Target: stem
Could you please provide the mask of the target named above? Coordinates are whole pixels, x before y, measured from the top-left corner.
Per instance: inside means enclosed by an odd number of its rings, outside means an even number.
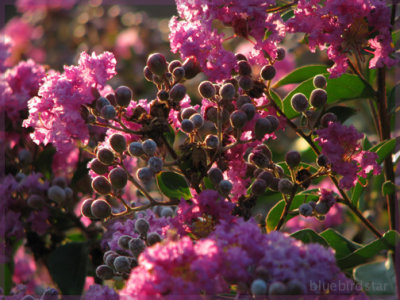
[[[295,184],[290,195],[289,201],[284,194],[284,197],[286,201],[284,209],[277,225],[275,229],[276,231],[280,230],[280,229],[284,223],[285,220],[287,216],[292,202],[296,193],[298,186],[299,185]]]
[[[128,175],[128,180],[132,182],[140,192],[141,192],[147,197],[150,202],[151,203],[156,204],[160,203],[153,199],[152,197],[135,179],[128,171],[122,163],[119,165],[125,170]]]

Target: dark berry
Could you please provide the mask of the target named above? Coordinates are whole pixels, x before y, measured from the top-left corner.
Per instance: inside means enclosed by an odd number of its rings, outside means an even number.
[[[127,172],[122,168],[118,167],[114,169],[109,173],[109,179],[112,185],[115,189],[121,189],[125,187],[127,183],[128,177]]]
[[[182,67],[184,68],[185,72],[185,76],[187,79],[191,79],[195,77],[197,74],[201,72],[201,68],[199,63],[195,57],[191,56],[192,57],[188,57],[184,62]]]
[[[325,90],[321,89],[317,89],[313,90],[310,96],[310,102],[312,106],[316,108],[320,108],[321,107],[327,103],[327,94]]]
[[[182,63],[178,60],[175,60],[171,61],[168,65],[168,70],[171,74],[172,73],[174,69],[182,66]]]
[[[187,133],[191,133],[194,129],[195,127],[192,121],[188,119],[184,119],[183,121],[182,119],[181,125],[182,131],[186,132]]]
[[[325,114],[324,114],[321,119],[320,122],[321,126],[325,128],[329,126],[329,124],[333,122],[334,124],[337,120],[337,116],[333,113],[329,112]]]
[[[153,80],[153,75],[154,75],[147,66],[146,66],[143,71],[145,79],[148,81],[152,82]]]
[[[157,144],[151,139],[146,139],[142,144],[142,148],[145,153],[150,156],[153,156],[156,152],[157,148]]]
[[[92,187],[94,191],[100,194],[105,195],[110,194],[112,190],[112,188],[111,184],[107,179],[106,177],[102,176],[98,176],[92,180]]]
[[[208,172],[208,177],[213,184],[215,185],[213,186],[218,186],[219,183],[223,180],[223,176],[222,171],[218,168],[211,168]]]
[[[239,82],[239,87],[243,89],[244,91],[248,91],[252,89],[254,86],[254,82],[252,78],[248,76],[241,76],[239,79],[238,84]]]
[[[262,171],[258,174],[257,178],[261,179],[266,183],[266,187],[269,187],[272,183],[274,177],[272,173],[268,171]]]
[[[198,88],[198,90],[200,94],[203,98],[207,98],[209,99],[215,96],[216,92],[216,90],[213,84],[209,81],[204,81],[202,82],[201,82]]]
[[[144,154],[143,147],[141,142],[134,142],[130,143],[128,151],[131,156],[140,156]]]
[[[96,174],[101,175],[102,175],[108,172],[108,167],[102,163],[97,159],[92,159],[89,164],[90,165],[90,169],[96,173]]]
[[[131,89],[128,87],[124,86],[120,86],[115,90],[116,100],[116,101],[119,106],[126,107],[130,104],[133,94]]]
[[[252,71],[251,65],[245,60],[242,60],[238,62],[238,64],[239,74],[243,76],[247,76],[251,75]]]
[[[192,115],[197,113],[197,111],[192,107],[188,107],[184,109],[183,109],[181,113],[181,117],[182,121],[184,119],[189,119]]]
[[[90,218],[94,218],[93,217],[91,210],[91,206],[94,200],[92,199],[87,199],[82,203],[81,210],[81,214],[86,217]]]
[[[125,256],[120,256],[115,259],[113,264],[115,269],[118,273],[129,273],[131,269],[131,262],[129,258]]]
[[[218,189],[221,194],[225,196],[228,196],[233,187],[232,183],[230,181],[226,180],[222,180],[218,185]]]
[[[184,85],[180,84],[177,84],[173,86],[169,92],[170,99],[177,102],[181,101],[185,96],[186,94],[186,88]]]
[[[101,115],[104,119],[109,120],[110,120],[114,119],[116,115],[116,111],[114,107],[115,106],[109,105],[105,105],[101,110]]]
[[[285,58],[286,53],[285,49],[280,47],[280,48],[277,49],[277,55],[276,60],[281,61]]]
[[[241,110],[237,110],[233,112],[232,113],[230,116],[230,122],[232,127],[240,129],[244,127],[248,120],[247,114],[243,111]]]
[[[326,76],[320,75],[316,75],[313,79],[313,84],[315,88],[318,88],[325,89],[327,85],[327,81],[325,77]]]
[[[45,202],[43,198],[41,196],[37,195],[31,195],[27,200],[27,205],[32,208],[37,209],[38,209],[44,206]]]
[[[309,103],[305,95],[301,93],[297,93],[293,95],[291,99],[291,105],[295,111],[299,112],[303,112],[306,111],[309,105]]]
[[[240,107],[240,110],[246,113],[248,122],[249,121],[252,120],[256,112],[256,107],[251,103],[246,103]]]
[[[101,112],[102,108],[107,105],[111,105],[110,101],[106,98],[105,97],[101,97],[96,100],[96,110],[99,112]]]
[[[135,257],[137,257],[145,250],[146,246],[142,239],[137,238],[133,238],[129,243],[129,249]]]
[[[219,145],[219,140],[217,136],[215,135],[208,135],[205,140],[206,146],[212,149],[216,149]]]
[[[203,126],[204,122],[204,120],[202,116],[200,114],[196,113],[197,114],[194,114],[188,119],[193,122],[195,128],[198,129]]]
[[[242,106],[247,103],[252,103],[251,98],[249,96],[243,95],[241,95],[237,98],[236,105],[238,109]]]
[[[129,243],[132,238],[131,236],[127,235],[123,235],[119,237],[118,242],[118,246],[123,249],[129,249]]]
[[[145,183],[149,182],[153,177],[154,176],[154,172],[149,168],[147,167],[142,168],[138,169],[136,174],[139,180]]]
[[[285,157],[286,163],[287,163],[289,167],[293,168],[299,165],[301,160],[301,157],[299,152],[294,150],[287,152],[287,153]]]
[[[61,203],[65,201],[66,197],[66,195],[64,189],[59,186],[55,185],[53,186],[51,186],[47,191],[47,195],[49,199],[56,202],[60,204]]]
[[[230,83],[226,83],[220,88],[219,93],[222,98],[222,99],[227,100],[233,99],[235,95],[236,91],[234,85]]]
[[[158,99],[163,100],[161,101],[165,101],[169,99],[169,94],[168,92],[164,90],[160,90],[157,94]]]
[[[273,132],[278,129],[279,125],[279,120],[276,116],[272,115],[270,115],[266,116],[266,119],[269,120],[272,126],[272,132]]]
[[[257,196],[260,195],[264,193],[267,187],[267,186],[266,182],[262,179],[256,179],[253,183],[251,189],[253,194]]]
[[[271,123],[268,119],[264,118],[261,118],[257,120],[255,126],[255,137],[260,140],[268,133],[272,133],[273,131],[273,127]]]
[[[299,210],[299,214],[306,217],[312,216],[313,210],[313,209],[308,203],[304,203],[300,205]]]
[[[317,159],[317,162],[318,166],[323,167],[327,167],[329,162],[328,158],[325,155],[321,154],[320,154]]]
[[[154,53],[149,56],[147,60],[147,66],[152,73],[157,75],[162,76],[167,70],[167,62],[164,56],[165,55],[163,55],[159,53]]]
[[[112,268],[106,265],[101,265],[96,268],[96,276],[103,280],[109,280],[113,278],[114,277],[114,273],[112,269]]]
[[[148,160],[148,166],[154,173],[158,173],[162,170],[163,166],[163,160],[158,157],[154,157],[156,156],[152,157]]]
[[[102,148],[97,151],[97,158],[102,164],[107,165],[111,165],[114,161],[114,154],[110,149],[106,148]]]
[[[271,80],[275,77],[276,73],[276,70],[274,66],[270,65],[266,65],[261,69],[261,73],[260,73],[262,78],[267,81],[270,80]]]
[[[122,134],[116,133],[113,133],[109,139],[109,142],[113,150],[119,153],[123,153],[126,149],[127,147],[127,143],[125,138]]]
[[[153,233],[149,233],[147,237],[147,242],[149,246],[151,246],[159,242],[161,242],[161,238],[159,234],[155,232],[151,232]]]
[[[94,201],[93,202],[91,206],[91,212],[93,216],[97,218],[102,219],[109,217],[111,214],[111,206],[105,200],[99,199]]]
[[[279,193],[280,192],[284,194],[290,194],[292,192],[293,188],[293,183],[289,180],[285,178],[284,179],[280,179],[278,186]]]

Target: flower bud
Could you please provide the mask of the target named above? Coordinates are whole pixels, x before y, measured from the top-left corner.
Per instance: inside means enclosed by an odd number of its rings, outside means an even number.
[[[250,64],[245,60],[242,60],[238,62],[239,75],[240,74],[242,76],[250,76],[252,73],[252,69]]]
[[[102,175],[108,172],[108,167],[102,163],[97,159],[92,159],[89,164],[90,169],[96,173],[96,174],[101,175]]]
[[[239,87],[243,89],[244,91],[248,91],[252,89],[254,86],[254,82],[252,78],[248,76],[241,76],[239,79],[238,84],[239,82]]]
[[[289,295],[302,295],[305,293],[306,289],[303,283],[300,281],[296,279],[291,279],[287,284],[287,290]]]
[[[148,166],[154,173],[158,173],[162,170],[163,166],[163,160],[158,157],[152,156],[148,161]]]
[[[143,71],[145,79],[148,81],[152,82],[153,80],[153,75],[154,75],[147,66],[146,66]]]
[[[333,122],[333,123],[337,121],[337,117],[334,113],[328,112],[329,113],[325,113],[321,118],[320,122],[321,126],[325,128],[328,127],[331,122]]]
[[[231,83],[226,83],[220,88],[219,93],[223,100],[228,100],[233,99],[236,93],[236,91],[234,85]]]
[[[86,217],[90,218],[94,218],[93,217],[91,210],[91,206],[94,200],[92,199],[87,199],[82,203],[81,210],[81,214]]]
[[[216,92],[216,90],[213,84],[209,81],[204,81],[202,82],[201,82],[198,88],[198,90],[200,94],[203,98],[207,98],[209,99],[215,96]]]
[[[134,142],[130,143],[128,151],[131,156],[140,156],[144,154],[143,147],[142,148],[142,143],[138,141],[139,142]]]
[[[65,201],[66,197],[66,195],[64,189],[59,186],[55,185],[53,186],[51,186],[47,191],[47,195],[49,199],[56,202],[60,204],[61,203]]]
[[[137,257],[145,250],[146,246],[142,239],[138,238],[133,238],[129,243],[129,249],[135,257]]]
[[[224,196],[228,196],[233,187],[232,183],[228,180],[223,180],[219,182],[218,188],[219,192]]]
[[[329,165],[329,161],[328,159],[325,155],[321,154],[320,154],[317,159],[317,162],[318,166],[323,167],[327,167],[328,163]]]
[[[173,86],[169,92],[170,99],[177,102],[181,101],[185,96],[186,94],[186,88],[184,85],[180,84],[177,84]]]
[[[267,186],[266,182],[262,179],[259,178],[255,180],[252,185],[251,188],[252,193],[256,196],[260,195],[264,193],[267,187]]]
[[[181,119],[183,120],[185,119],[189,119],[192,115],[197,113],[197,111],[192,107],[188,107],[184,109],[183,109],[181,113]]]
[[[164,90],[160,90],[157,94],[157,98],[163,101],[165,101],[169,99],[169,94],[168,92]]]
[[[101,115],[104,119],[109,120],[110,120],[114,119],[116,115],[116,111],[114,107],[111,105],[105,105],[101,110]]]
[[[128,87],[124,86],[120,86],[115,90],[116,100],[116,101],[118,105],[124,107],[128,107],[131,101],[132,97],[133,94],[131,89]]]
[[[173,211],[171,207],[162,207],[160,212],[160,216],[163,217],[173,217],[174,212]]]
[[[206,140],[205,138],[205,142],[206,146],[212,149],[214,149],[218,148],[219,144],[219,140],[217,136],[215,135],[207,135]]]
[[[123,249],[129,249],[129,243],[132,239],[132,237],[128,235],[123,235],[119,237],[118,242],[118,246]]]
[[[268,171],[263,171],[258,174],[257,179],[262,179],[266,184],[266,188],[270,186],[272,183],[274,177],[272,173]]]
[[[115,259],[113,264],[115,269],[118,273],[129,273],[131,270],[131,262],[128,257],[124,256],[120,256]]]
[[[286,155],[285,160],[289,167],[293,168],[299,165],[301,160],[301,157],[299,152],[297,151],[289,151]]]
[[[320,75],[316,75],[313,79],[313,84],[315,88],[318,88],[325,89],[327,85],[327,81],[325,77],[326,76]]]
[[[254,295],[265,295],[267,291],[267,285],[265,281],[261,279],[257,279],[253,281],[251,285],[251,293]]]
[[[24,165],[28,165],[32,163],[32,155],[29,150],[25,149],[21,149],[18,154],[18,158],[21,164]]]
[[[193,123],[195,128],[198,129],[203,126],[204,122],[204,120],[202,116],[200,114],[196,113],[197,114],[193,114],[189,119]]]
[[[317,89],[313,90],[310,96],[310,102],[313,107],[318,108],[322,107],[323,106],[327,103],[327,94],[325,90],[321,89]]]
[[[275,77],[276,73],[275,67],[271,65],[266,65],[261,69],[261,73],[260,73],[262,78],[267,81],[270,80],[271,80]]]
[[[156,153],[157,148],[157,144],[151,139],[146,139],[142,144],[143,151],[147,154],[147,155],[152,156]]]
[[[281,282],[278,281],[271,283],[268,290],[268,294],[271,295],[284,295],[287,293],[287,289],[286,286]]]
[[[241,60],[247,61],[247,60],[246,56],[240,53],[236,53],[235,56],[235,57],[237,61],[243,61]]]
[[[206,119],[211,121],[215,123],[217,122],[217,114],[218,116],[217,108],[211,106],[206,109],[206,114],[205,112],[206,118]]]
[[[329,212],[330,207],[327,202],[323,201],[319,201],[316,203],[315,210],[316,212],[321,215],[324,215]]]
[[[161,76],[165,74],[167,70],[167,63],[165,58],[164,55],[163,55],[159,53],[154,53],[149,56],[147,60],[147,66],[152,73]]]
[[[107,148],[102,148],[97,151],[97,158],[102,164],[107,165],[111,165],[114,161],[114,155],[112,151]]]
[[[286,52],[284,48],[280,47],[279,49],[278,47],[276,54],[277,54],[276,59],[277,61],[281,61],[285,58]]]
[[[121,189],[125,187],[127,183],[128,177],[127,172],[122,168],[118,167],[114,169],[109,173],[109,179],[112,185],[115,189]]]
[[[299,210],[299,214],[306,217],[312,216],[313,210],[313,209],[308,203],[304,203],[300,205]]]
[[[147,242],[149,246],[152,246],[157,243],[161,242],[161,238],[159,234],[155,232],[151,232],[153,233],[149,233],[147,237]]]
[[[219,183],[223,180],[223,176],[222,171],[218,168],[211,168],[208,172],[208,176],[210,180],[214,185],[214,186],[218,186]]]
[[[112,269],[112,268],[106,265],[101,265],[96,268],[96,276],[103,280],[109,280],[113,278],[114,277],[114,273]]]
[[[247,114],[243,111],[241,110],[237,110],[233,112],[232,113],[230,116],[230,122],[232,127],[235,128],[240,129],[244,127],[248,120]]]
[[[246,116],[247,114],[247,119],[248,121],[252,120],[256,112],[256,107],[251,103],[247,103],[243,105],[240,108],[241,111],[245,112]]]
[[[182,67],[177,67],[179,68],[175,68],[173,72],[173,76],[174,76],[176,82],[180,82],[185,76],[185,69]]]
[[[289,180],[285,178],[284,179],[280,179],[278,186],[279,193],[280,192],[284,194],[290,194],[292,192],[293,188],[293,183]]]
[[[96,110],[99,112],[101,112],[102,108],[107,105],[111,105],[110,101],[107,98],[103,97],[99,97],[96,101]]]
[[[178,60],[175,60],[171,61],[168,65],[168,70],[171,74],[172,73],[174,69],[182,66],[182,63]]]
[[[92,187],[95,192],[100,194],[105,195],[110,194],[112,189],[111,183],[108,181],[106,177],[102,176],[98,176],[92,180]]]
[[[119,153],[123,153],[126,149],[127,147],[127,143],[125,138],[122,134],[116,133],[115,133],[109,138],[109,142],[113,150]]]
[[[145,183],[149,182],[153,177],[154,176],[154,172],[149,168],[148,167],[144,167],[137,170],[136,176],[137,176],[139,180]]]
[[[265,134],[274,132],[272,131],[273,127],[271,123],[268,119],[264,118],[259,118],[261,119],[257,119],[255,126],[255,135],[256,139],[261,140],[265,135]]]
[[[135,230],[140,234],[146,236],[146,235],[148,231],[150,226],[146,219],[142,219],[144,218],[140,218],[136,220],[135,225]]]
[[[187,79],[191,79],[195,77],[197,74],[201,72],[201,68],[199,63],[195,57],[193,56],[189,57],[184,61],[182,68],[183,67],[185,71],[185,76]]]
[[[291,104],[294,110],[298,112],[302,112],[306,111],[309,105],[308,101],[305,95],[301,93],[297,93],[293,95],[291,99]]]
[[[97,218],[102,219],[109,217],[111,214],[111,206],[105,200],[99,199],[94,201],[93,202],[91,206],[91,212],[93,216]]]
[[[27,205],[32,208],[37,209],[38,209],[44,206],[45,202],[43,198],[41,196],[37,195],[31,195],[27,200]]]
[[[272,126],[272,132],[276,131],[278,129],[279,125],[279,120],[276,116],[272,115],[270,115],[266,116],[266,119],[269,120]]]
[[[183,121],[182,119],[181,125],[182,131],[186,132],[187,133],[191,133],[194,129],[195,127],[192,121],[188,119],[184,119]]]

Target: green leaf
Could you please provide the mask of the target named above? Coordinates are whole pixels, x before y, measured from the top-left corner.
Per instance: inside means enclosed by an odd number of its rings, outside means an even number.
[[[395,250],[396,245],[398,245],[400,240],[400,234],[393,230],[390,230],[384,234],[382,238],[376,240],[360,248],[348,255],[344,257],[337,260],[338,266],[342,269],[347,269],[352,268],[361,264],[365,263],[369,260],[377,255],[380,251],[385,250]]]
[[[176,173],[172,172],[160,172],[156,177],[157,183],[160,190],[163,194],[170,198],[177,199],[181,199],[182,197],[186,200],[193,198],[189,189],[189,186],[184,177]]]
[[[361,265],[354,269],[353,274],[354,279],[363,287],[364,292],[368,295],[396,295],[396,278],[393,261],[390,254],[386,261],[379,262],[375,262],[367,264]]]
[[[44,148],[39,154],[33,165],[36,172],[38,172],[44,175],[46,179],[51,179],[52,175],[52,166],[53,158],[56,152],[56,149],[50,145]]]
[[[400,31],[399,29],[392,32],[392,40],[394,45],[398,44],[397,43],[400,39]]]
[[[309,65],[307,66],[299,67],[281,79],[276,83],[274,85],[275,88],[285,85],[289,84],[300,83],[306,80],[315,76],[315,75],[327,73],[327,67],[323,65]]]
[[[387,195],[391,195],[395,193],[396,187],[393,182],[392,182],[388,180],[387,182],[386,180],[382,186],[382,194],[386,196]]]
[[[364,84],[364,82],[355,75],[348,74],[344,74],[338,78],[327,78],[327,85],[328,103],[331,104],[336,103],[342,101],[355,99],[372,97],[374,93],[369,87]],[[283,101],[283,109],[287,117],[291,119],[300,115],[295,111],[294,111],[291,105],[291,99],[294,94],[298,93],[302,93],[308,97],[314,89],[313,83],[313,79],[311,78],[302,83],[288,94]]]
[[[310,229],[302,229],[304,230],[300,230],[291,234],[292,237],[298,240],[300,240],[304,243],[318,243],[326,247],[330,247],[329,246],[327,242],[324,238],[319,235],[314,231]]]
[[[174,130],[171,126],[172,125],[168,125],[168,126],[167,130],[163,132],[163,135],[171,147],[173,147],[175,139],[176,134]]]
[[[277,225],[284,209],[285,205],[285,200],[282,200],[277,203],[270,209],[266,218],[266,228],[267,232],[273,231]],[[302,204],[306,202],[312,201],[316,201],[319,197],[318,195],[306,194],[299,194],[294,197],[290,207],[290,211],[296,209]],[[285,221],[286,222],[295,216],[293,215],[288,214]]]
[[[331,112],[335,114],[337,117],[340,123],[344,123],[347,119],[351,117],[357,113],[357,110],[351,107],[343,106],[333,106],[327,110],[327,112]]]
[[[388,141],[384,141],[373,147],[368,150],[369,151],[377,153],[378,157],[377,161],[380,165],[383,161],[394,149],[396,145],[396,139],[392,139]],[[357,206],[360,198],[364,190],[368,180],[372,177],[372,173],[368,174],[366,179],[361,177],[359,177],[359,181],[353,189],[352,195],[351,198],[352,203]]]
[[[349,240],[343,236],[338,232],[334,230],[329,228],[320,234],[328,243],[330,247],[332,247],[335,251],[335,255],[336,259],[338,259],[346,256],[350,254],[356,250],[362,247],[362,245],[356,243]]]
[[[270,90],[270,92],[272,99],[278,107],[282,109],[282,101],[277,93],[276,93],[272,90]]]
[[[291,18],[294,17],[294,11],[292,10],[288,10],[290,11],[286,12],[281,16],[283,21],[285,22]]]
[[[56,248],[49,256],[47,261],[50,274],[55,283],[57,283],[63,295],[80,295],[84,286],[86,276],[88,259],[88,250],[86,244],[82,243],[69,243]]]
[[[389,113],[394,114],[396,109],[396,95],[399,95],[399,90],[400,84],[398,84],[394,86],[388,96],[388,109]]]
[[[204,180],[204,184],[206,189],[216,190],[215,189],[214,185],[211,181],[207,175],[203,180]]]
[[[4,294],[4,295],[8,295],[13,285],[13,278],[12,280],[14,269],[14,264],[12,259],[10,263],[0,264],[0,283],[1,283],[0,287],[3,288]]]

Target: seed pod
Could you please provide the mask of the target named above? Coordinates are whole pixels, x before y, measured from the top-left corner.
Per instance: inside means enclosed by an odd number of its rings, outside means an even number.
[[[252,78],[248,76],[241,76],[239,79],[238,84],[239,82],[239,87],[243,89],[244,91],[248,91],[252,89],[254,86],[254,82]]]
[[[248,162],[254,165],[259,168],[265,168],[269,165],[270,161],[267,156],[260,151],[256,151],[251,153],[250,153],[248,157]]]
[[[300,205],[299,210],[299,214],[306,217],[312,216],[313,210],[313,209],[308,203],[304,203]]]
[[[129,273],[131,269],[131,262],[128,257],[124,256],[118,256],[114,261],[114,265],[113,263],[115,270],[119,273]]]
[[[214,186],[218,186],[219,183],[223,180],[223,176],[222,171],[218,168],[211,168],[208,172],[208,176],[210,180],[214,185]]]
[[[171,74],[172,73],[174,69],[182,66],[182,63],[178,60],[175,60],[171,61],[168,65],[168,70]]]
[[[269,188],[273,191],[278,191],[278,187],[280,180],[279,178],[275,177],[274,177]]]
[[[256,196],[260,195],[264,193],[267,187],[267,186],[266,182],[262,179],[258,178],[253,182],[251,190],[254,195]]]
[[[232,183],[228,180],[223,180],[219,182],[218,188],[219,192],[224,196],[228,196],[233,187]]]
[[[167,63],[165,58],[164,55],[163,55],[159,53],[154,53],[149,56],[147,60],[147,66],[152,73],[157,75],[162,76],[167,70]]]
[[[226,83],[220,88],[219,93],[223,100],[228,100],[233,99],[236,93],[236,91],[234,85],[230,83]]]
[[[244,104],[248,103],[252,103],[251,98],[248,96],[244,95],[240,95],[237,99],[236,101],[236,105],[238,109],[241,108]]]
[[[109,179],[112,185],[115,189],[121,189],[125,187],[127,183],[128,177],[127,172],[122,168],[118,167],[114,169],[109,173]]]
[[[149,168],[147,167],[142,168],[138,169],[136,174],[139,180],[145,183],[149,182],[153,177],[154,176],[154,172]]]
[[[148,231],[150,226],[146,219],[142,219],[144,218],[140,218],[136,220],[135,225],[135,230],[140,234],[145,236],[146,235]]]
[[[184,61],[184,62],[182,66],[184,68],[185,72],[185,78],[190,79],[194,78],[197,74],[201,72],[201,68],[199,63],[195,57],[193,56],[189,57]]]
[[[133,238],[129,243],[129,249],[135,257],[137,257],[145,250],[146,246],[142,239],[137,238]]]
[[[127,143],[125,138],[122,134],[116,133],[115,133],[109,138],[109,142],[113,150],[119,153],[123,153],[126,149],[127,147]]]
[[[284,194],[290,194],[292,192],[293,188],[293,183],[289,180],[285,178],[279,181],[278,188],[279,192],[283,193]]]
[[[207,98],[209,99],[215,96],[216,92],[216,90],[213,84],[209,81],[204,81],[202,82],[201,82],[198,88],[198,90],[200,94],[203,98]]]
[[[273,132],[273,128],[271,123],[268,119],[264,118],[259,118],[261,119],[257,119],[255,126],[255,135],[256,139],[261,140],[267,133],[271,133]]]
[[[266,184],[266,188],[270,186],[272,183],[274,177],[272,173],[268,171],[263,171],[259,173],[257,177],[258,179],[262,179]]]
[[[251,293],[254,295],[265,295],[267,291],[267,285],[265,281],[261,279],[257,279],[253,281],[251,285]]]
[[[318,88],[325,89],[327,85],[327,81],[325,77],[326,76],[320,75],[316,75],[313,79],[313,84],[315,88]]]
[[[157,94],[157,98],[160,100],[165,101],[169,99],[169,94],[168,92],[164,90],[160,90]]]
[[[161,242],[161,238],[159,234],[155,232],[151,232],[153,233],[149,233],[147,237],[147,242],[149,246],[151,246],[159,242]]]
[[[170,89],[169,94],[171,100],[178,102],[182,100],[185,97],[186,93],[186,88],[184,85],[180,84],[176,84]]]
[[[299,165],[301,161],[301,157],[299,152],[297,151],[291,151],[287,152],[285,159],[289,167],[293,168]]]
[[[133,94],[131,89],[129,87],[123,86],[121,86],[117,88],[115,92],[116,97],[116,101],[118,105],[124,107],[128,107],[131,101],[132,97]]]
[[[328,213],[330,209],[329,205],[325,202],[321,201],[318,201],[316,204],[315,211],[319,214],[324,215]]]
[[[193,123],[195,128],[198,129],[202,127],[204,123],[204,119],[203,118],[200,114],[196,113],[197,114],[193,114],[189,119]]]
[[[146,139],[142,144],[143,151],[147,154],[147,155],[152,156],[156,153],[157,148],[157,144],[151,139]]]
[[[45,202],[43,198],[41,196],[37,195],[33,194],[35,195],[31,195],[27,200],[27,205],[32,208],[37,209],[42,208],[44,206]]]
[[[97,218],[102,219],[109,217],[111,214],[111,206],[105,200],[99,199],[94,201],[93,202],[91,206],[91,212],[93,216]]]
[[[186,132],[187,133],[191,133],[194,129],[195,127],[192,121],[188,119],[184,119],[183,121],[182,119],[181,125],[182,131]]]
[[[232,127],[235,128],[240,129],[244,127],[248,120],[247,114],[243,111],[241,110],[237,110],[233,112],[232,113],[230,116],[230,122]]]
[[[86,217],[90,218],[94,218],[93,217],[91,210],[91,206],[94,200],[92,199],[87,199],[82,203],[81,210],[81,214]]]
[[[301,93],[297,93],[293,95],[291,99],[291,104],[294,110],[298,112],[302,112],[306,111],[309,105],[309,103],[305,95]]]
[[[323,106],[327,103],[327,94],[325,90],[321,89],[317,89],[313,90],[310,96],[310,102],[313,107],[318,108],[322,107]]]
[[[144,153],[143,149],[142,144],[141,142],[133,142],[131,143],[130,143],[128,151],[131,156],[138,156],[136,157],[143,155]]]
[[[112,151],[107,148],[102,148],[97,151],[97,158],[102,164],[107,165],[111,165],[114,161],[114,155]]]
[[[147,66],[145,66],[143,71],[145,79],[150,82],[154,81],[153,80],[153,77],[154,75]]]
[[[260,73],[262,78],[267,81],[270,80],[271,80],[275,77],[276,73],[274,66],[270,65],[266,65],[261,69],[261,73]]]
[[[173,76],[174,76],[176,82],[180,82],[183,78],[184,80],[185,74],[185,69],[182,67],[177,67],[179,68],[175,68],[173,72]]]
[[[325,155],[321,154],[320,154],[317,159],[317,162],[318,166],[323,167],[327,167],[329,163],[329,161],[327,157]]]
[[[132,238],[131,236],[127,235],[123,235],[119,237],[118,242],[118,246],[123,249],[129,249],[129,243]]]
[[[47,195],[49,199],[54,201],[58,203],[59,204],[64,202],[66,198],[66,195],[64,189],[59,186],[55,185],[56,186],[51,186],[47,191]]]
[[[261,144],[257,146],[253,149],[253,152],[260,151],[271,161],[272,159],[272,153],[268,146],[264,144]]]
[[[102,163],[97,159],[92,159],[89,164],[90,169],[96,173],[96,174],[101,175],[102,175],[108,172],[108,167]]]
[[[252,72],[252,69],[250,64],[245,60],[242,60],[238,62],[238,64],[239,74],[243,76],[250,76]]]
[[[172,217],[174,213],[171,207],[162,207],[160,214],[161,217]]]
[[[206,140],[205,138],[205,142],[206,146],[212,149],[216,149],[219,145],[219,140],[217,136],[215,135],[207,135]]]
[[[160,173],[163,167],[163,162],[161,158],[153,156],[155,157],[151,157],[148,161],[148,167],[155,173]]]
[[[329,112],[325,114],[321,117],[320,123],[323,128],[325,128],[329,126],[329,124],[333,122],[334,124],[337,120],[337,116],[333,113]]]
[[[217,108],[211,106],[206,109],[206,119],[211,121],[215,123],[217,122],[217,117],[218,113],[217,112]]]
[[[286,52],[284,48],[281,47],[277,49],[277,55],[276,59],[277,61],[281,61],[285,58]]]
[[[235,56],[235,57],[237,60],[238,61],[243,61],[241,60],[247,61],[247,60],[246,56],[240,53],[236,53]]]
[[[271,133],[277,130],[279,126],[279,120],[276,116],[272,115],[270,115],[266,116],[266,119],[269,120],[272,126],[271,130],[273,131]]]
[[[252,120],[256,112],[256,107],[251,103],[246,103],[240,107],[240,110],[246,113],[248,122],[249,121]]]
[[[183,109],[181,113],[181,119],[183,120],[185,119],[189,119],[192,115],[197,113],[197,111],[192,107],[188,107],[184,109]]]
[[[103,280],[109,280],[113,278],[114,277],[114,273],[112,269],[112,268],[106,265],[101,265],[96,268],[96,276]]]
[[[111,105],[110,101],[106,98],[105,97],[101,97],[96,100],[96,110],[99,112],[101,112],[102,108],[107,105]]]
[[[101,115],[104,119],[109,120],[110,120],[114,119],[116,115],[116,111],[114,107],[111,105],[105,105],[101,110]]]
[[[111,184],[107,179],[106,177],[102,176],[98,176],[92,180],[92,187],[94,191],[100,194],[105,195],[110,194],[112,190],[112,188]]]

